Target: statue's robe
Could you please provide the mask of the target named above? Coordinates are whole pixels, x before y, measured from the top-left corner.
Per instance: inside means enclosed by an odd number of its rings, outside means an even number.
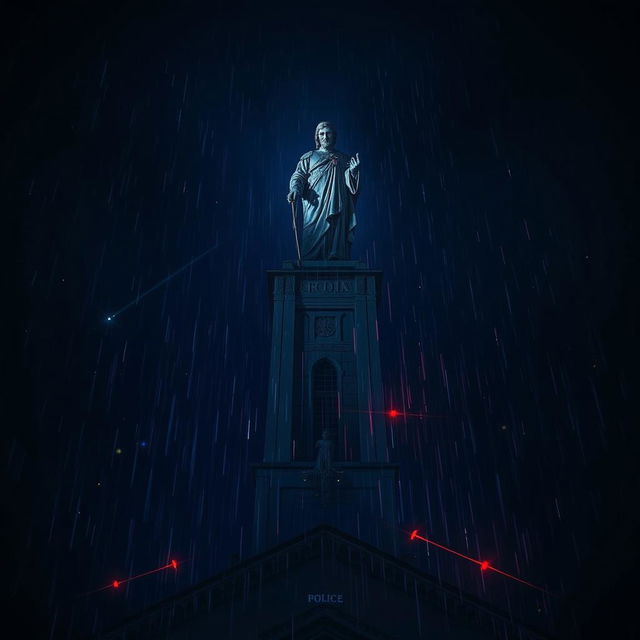
[[[332,470],[333,464],[333,452],[334,444],[332,440],[324,439],[317,441],[316,446],[318,449],[318,453],[316,461],[316,470],[324,471],[328,471]]]
[[[301,157],[290,181],[290,190],[302,198],[303,210],[302,258],[308,260],[350,259],[351,247],[353,240],[353,233],[356,226],[355,207],[359,186],[359,172],[354,177],[349,170],[350,157],[338,151],[325,151],[317,150],[308,152]]]

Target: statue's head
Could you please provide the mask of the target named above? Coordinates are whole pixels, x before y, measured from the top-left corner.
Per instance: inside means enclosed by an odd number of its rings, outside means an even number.
[[[337,137],[337,130],[331,122],[323,121],[317,125],[315,132],[315,139],[316,149],[332,150],[334,148]]]

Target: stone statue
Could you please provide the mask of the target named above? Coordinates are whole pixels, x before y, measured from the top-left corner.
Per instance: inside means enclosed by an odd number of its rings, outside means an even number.
[[[333,451],[334,445],[333,441],[330,437],[329,431],[325,429],[322,433],[322,439],[317,441],[315,446],[318,450],[318,453],[316,463],[316,470],[326,473],[332,470],[333,456]]]
[[[329,122],[320,122],[315,129],[316,150],[303,154],[290,180],[289,202],[296,203],[301,200],[303,209],[302,258],[306,260],[350,260],[353,233],[356,225],[355,204],[359,189],[359,155],[351,157],[334,149],[337,133],[335,127]]]
[[[318,451],[315,466],[314,468],[303,472],[303,480],[310,487],[314,488],[314,495],[320,497],[320,501],[323,506],[327,506],[330,502],[335,502],[338,498],[337,490],[341,487],[344,472],[333,467],[334,453],[334,430],[328,429],[322,430],[322,438],[316,442],[315,447]]]

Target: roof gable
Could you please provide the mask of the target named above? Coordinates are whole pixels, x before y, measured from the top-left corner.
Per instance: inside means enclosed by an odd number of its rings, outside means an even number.
[[[497,637],[541,639],[549,637],[514,620],[505,613],[471,595],[466,595],[386,553],[328,525],[322,525],[268,551],[253,557],[201,583],[138,614],[103,636],[112,640],[155,637],[161,632],[162,637],[176,639],[211,636],[211,631],[224,631],[224,637],[268,639],[291,637],[294,630],[296,638],[379,638],[412,637],[428,630],[430,637],[446,637],[476,639]]]

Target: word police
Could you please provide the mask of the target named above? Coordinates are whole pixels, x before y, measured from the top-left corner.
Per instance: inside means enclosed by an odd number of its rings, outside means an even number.
[[[309,603],[341,604],[343,604],[343,594],[308,594],[307,597]]]

